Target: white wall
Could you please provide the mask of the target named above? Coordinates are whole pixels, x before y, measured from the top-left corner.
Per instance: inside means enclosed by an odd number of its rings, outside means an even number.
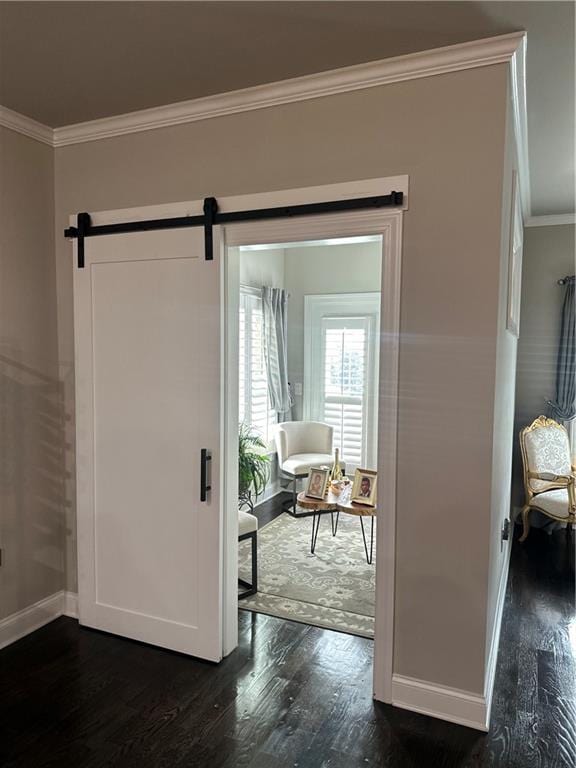
[[[264,286],[280,288],[284,288],[285,253],[283,248],[273,248],[262,250],[247,250],[240,248],[240,284],[260,288]]]
[[[294,389],[294,384],[304,380],[304,340],[305,336],[304,315],[304,299],[305,295],[347,293],[380,291],[381,267],[381,244],[377,242],[338,245],[314,246],[285,249],[285,287],[289,294],[288,311],[288,361],[289,379]],[[297,420],[303,418],[303,408],[304,395],[294,397],[293,417]]]

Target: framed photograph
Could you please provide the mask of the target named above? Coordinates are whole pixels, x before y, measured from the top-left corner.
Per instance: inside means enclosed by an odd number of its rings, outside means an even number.
[[[351,501],[355,503],[365,504],[371,506],[375,506],[376,502],[377,472],[371,470],[356,468],[351,494]]]
[[[310,469],[307,486],[305,494],[308,497],[318,499],[323,499],[325,495],[328,483],[330,471],[328,468],[314,467]]]
[[[514,170],[512,182],[509,254],[508,277],[507,314],[506,327],[514,336],[519,337],[522,267],[523,233],[523,221],[518,183],[518,174]]]

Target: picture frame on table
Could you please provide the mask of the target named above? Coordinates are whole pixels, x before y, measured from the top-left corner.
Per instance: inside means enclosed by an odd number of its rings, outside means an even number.
[[[351,500],[353,503],[364,504],[368,506],[376,506],[377,478],[377,472],[372,470],[356,468],[351,494]]]
[[[308,498],[324,499],[329,481],[330,470],[328,468],[318,467],[312,467],[309,472],[305,494]]]

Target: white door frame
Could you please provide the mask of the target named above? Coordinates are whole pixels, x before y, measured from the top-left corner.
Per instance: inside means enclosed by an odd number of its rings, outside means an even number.
[[[244,244],[283,242],[301,239],[319,239],[360,234],[381,234],[383,238],[381,335],[378,443],[379,499],[379,523],[377,527],[376,606],[374,656],[374,698],[392,704],[394,620],[396,500],[396,475],[401,258],[402,250],[402,211],[409,207],[409,176],[402,175],[319,186],[218,198],[219,211],[226,212],[383,195],[396,191],[405,193],[402,210],[377,209],[347,213],[246,223],[226,226],[220,241],[223,256],[232,254],[232,247]],[[223,572],[222,576],[223,592],[223,655],[227,655],[238,645],[237,572],[237,456],[236,449],[238,396],[230,392],[230,387],[239,385],[224,374],[221,378],[221,456],[220,489],[222,524]],[[182,216],[195,216],[203,214],[203,199],[156,205],[91,212],[93,225]],[[238,292],[229,290],[239,276],[234,277],[234,259],[224,258],[221,274],[221,310],[222,314],[221,363],[225,371],[238,369],[237,348],[230,344],[230,319],[237,323]],[[76,226],[76,215],[69,215],[70,226]],[[73,246],[75,264],[77,243],[74,239]]]
[[[379,497],[378,504],[375,635],[374,642],[374,698],[392,704],[394,621],[398,377],[402,235],[402,210],[372,209],[361,211],[287,219],[249,222],[223,226],[222,242],[224,253],[223,318],[224,408],[222,494],[228,524],[224,524],[226,574],[224,580],[224,655],[230,653],[237,645],[237,461],[238,383],[232,372],[238,370],[237,336],[239,280],[239,246],[368,235],[382,235],[382,263],[378,446]],[[382,179],[310,189],[289,190],[290,202],[304,203],[337,198],[328,196],[337,189],[338,197],[386,194],[393,189],[407,192],[407,177]],[[255,207],[253,198],[258,197],[258,207],[273,207],[286,204],[283,192],[243,197],[240,209]],[[370,186],[370,193],[358,187],[363,184]],[[373,192],[375,183],[380,191]]]

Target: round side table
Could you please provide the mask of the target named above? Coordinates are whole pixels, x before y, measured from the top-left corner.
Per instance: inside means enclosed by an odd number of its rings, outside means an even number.
[[[303,508],[311,510],[313,514],[311,544],[311,553],[314,554],[315,550],[321,516],[326,513],[331,513],[332,535],[336,536],[340,511],[358,517],[360,521],[367,564],[372,564],[373,560],[374,521],[377,511],[376,507],[355,503],[350,500],[351,487],[347,487],[337,496],[330,489],[324,499],[316,499],[308,497],[303,491],[297,496],[298,504]],[[370,517],[370,546],[368,547],[364,522],[364,517]],[[334,521],[334,513],[336,513],[336,518]]]

